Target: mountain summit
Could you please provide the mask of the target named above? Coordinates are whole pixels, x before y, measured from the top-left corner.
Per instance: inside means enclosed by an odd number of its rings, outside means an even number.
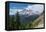
[[[28,16],[32,15],[32,10],[30,8],[29,10],[25,9],[24,10],[19,12],[19,14],[23,15],[27,15]]]

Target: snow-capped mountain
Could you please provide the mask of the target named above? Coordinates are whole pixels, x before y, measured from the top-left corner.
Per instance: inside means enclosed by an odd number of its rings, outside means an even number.
[[[19,14],[24,15],[30,16],[31,15],[41,15],[41,14],[43,11],[43,5],[42,5],[36,4],[38,5],[34,5],[26,7],[26,8],[19,12]]]
[[[24,10],[19,12],[20,15],[27,15],[28,16],[33,15],[32,12],[32,10],[30,8],[29,10],[25,9]]]

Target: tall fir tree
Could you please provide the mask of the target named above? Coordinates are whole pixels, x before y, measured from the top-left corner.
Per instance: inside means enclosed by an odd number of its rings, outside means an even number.
[[[19,12],[17,10],[16,17],[16,28],[19,29],[20,25],[20,19]]]
[[[11,24],[11,28],[14,29],[15,29],[15,26],[14,15],[12,17]]]

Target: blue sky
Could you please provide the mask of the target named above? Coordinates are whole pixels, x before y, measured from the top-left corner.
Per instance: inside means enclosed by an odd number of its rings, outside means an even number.
[[[10,3],[10,8],[13,9],[22,9],[28,6],[28,4],[16,3]]]

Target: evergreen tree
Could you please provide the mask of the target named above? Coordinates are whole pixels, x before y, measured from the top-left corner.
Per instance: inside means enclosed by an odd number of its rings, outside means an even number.
[[[15,29],[15,24],[16,24],[14,20],[14,14],[12,17],[11,24],[11,28],[14,29]]]
[[[16,17],[16,28],[19,29],[20,25],[20,19],[19,12],[17,10]]]

